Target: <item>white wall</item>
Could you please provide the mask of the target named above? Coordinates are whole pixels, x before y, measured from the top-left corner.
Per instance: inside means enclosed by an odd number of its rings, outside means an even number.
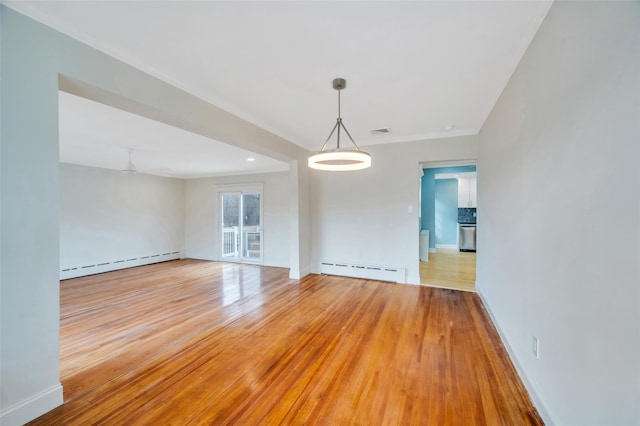
[[[289,277],[292,279],[299,279],[311,273],[311,213],[310,190],[310,170],[307,166],[307,156],[301,156],[295,161],[289,161],[289,217],[290,243],[289,247],[290,253],[290,268]]]
[[[263,264],[268,266],[289,267],[290,258],[289,247],[289,172],[220,177],[212,178],[186,180],[186,225],[185,244],[187,257],[192,258],[210,260],[219,260],[219,211],[217,195],[217,190],[227,185],[263,183],[263,221],[262,225],[263,235]]]
[[[555,2],[515,73],[481,131],[478,170],[478,287],[548,425],[640,425],[640,167],[640,2]],[[540,359],[532,355],[532,337],[540,338]]]
[[[0,61],[2,94],[0,123],[1,141],[1,220],[0,353],[0,423],[9,426],[23,423],[62,403],[62,388],[59,381],[59,313],[58,170],[57,74],[31,55],[22,55],[22,50],[33,49],[47,38],[34,41],[44,34],[22,22],[13,19],[13,13],[0,4],[0,34],[1,40]]]
[[[60,163],[60,266],[63,278],[84,275],[179,258],[184,246],[184,180],[174,179],[140,174],[134,175],[123,175],[117,171]]]
[[[372,154],[372,167],[358,172],[324,172],[315,170],[311,172],[311,197],[312,263],[314,272],[318,272],[321,262],[349,262],[368,265],[403,267],[407,272],[407,283],[419,284],[419,196],[421,181],[421,171],[420,162],[429,161],[467,160],[477,158],[477,137],[467,136],[405,143],[367,146],[366,151]]]
[[[62,402],[62,389],[59,380],[59,237],[58,93],[60,89],[195,132],[199,134],[288,162],[300,158],[305,150],[285,140],[143,72],[0,5],[0,73],[2,90],[1,143],[0,150],[1,220],[0,343],[0,422],[4,425],[20,424],[39,416]],[[299,233],[298,239],[305,243],[305,229],[296,227],[292,232]],[[302,184],[297,195],[304,201],[306,187]],[[302,250],[290,256],[305,255]]]

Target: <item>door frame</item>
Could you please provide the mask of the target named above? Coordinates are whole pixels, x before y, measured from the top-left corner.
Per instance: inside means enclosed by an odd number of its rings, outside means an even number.
[[[264,198],[263,183],[234,184],[216,185],[216,199],[217,231],[216,241],[217,251],[217,257],[218,261],[223,262],[241,263],[261,265],[264,263],[264,243],[265,239],[264,214]],[[260,261],[254,261],[242,257],[241,246],[240,249],[239,257],[231,259],[223,256],[222,242],[223,227],[221,197],[221,193],[239,193],[242,199],[242,194],[259,194],[260,198]]]
[[[462,166],[469,166],[471,165],[476,166],[476,177],[480,176],[480,171],[478,167],[478,159],[460,159],[458,160],[428,161],[423,161],[419,162],[420,175],[420,179],[418,179],[419,204],[419,229],[422,229],[422,217],[424,213],[422,210],[422,178],[424,175],[424,169],[439,168]],[[418,255],[417,263],[418,271],[420,271],[420,260]],[[476,277],[476,281],[474,285],[477,291],[477,274]],[[417,232],[414,238],[419,239],[419,235]],[[480,212],[480,206],[478,206],[476,211]],[[435,235],[429,237],[435,239]],[[420,277],[420,282],[422,283],[422,277]],[[417,245],[419,248],[419,240]],[[477,273],[477,265],[476,267],[476,275]],[[428,284],[421,284],[424,285],[430,285]],[[429,249],[430,253],[431,249]]]

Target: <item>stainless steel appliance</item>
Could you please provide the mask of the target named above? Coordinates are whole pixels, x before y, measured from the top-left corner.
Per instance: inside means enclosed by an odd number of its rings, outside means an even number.
[[[459,223],[459,236],[458,240],[459,244],[459,251],[476,251],[476,224],[469,224]]]

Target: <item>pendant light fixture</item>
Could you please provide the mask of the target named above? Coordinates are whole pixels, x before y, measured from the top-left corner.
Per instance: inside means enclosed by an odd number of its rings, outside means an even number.
[[[328,137],[324,143],[320,151],[312,153],[308,159],[308,167],[315,169],[329,171],[349,171],[365,169],[371,166],[371,157],[369,153],[361,151],[342,122],[340,106],[340,91],[346,87],[346,81],[340,77],[333,80],[333,88],[338,91],[338,117],[336,123]],[[352,144],[354,148],[341,148],[340,143],[341,129],[345,132]],[[326,149],[329,141],[337,129],[337,141],[335,149]]]

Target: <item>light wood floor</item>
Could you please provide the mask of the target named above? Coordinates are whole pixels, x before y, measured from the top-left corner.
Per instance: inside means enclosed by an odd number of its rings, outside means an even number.
[[[460,252],[456,250],[439,250],[435,253],[429,253],[429,262],[420,262],[420,283],[426,285],[443,288],[475,292],[476,270],[476,252]]]
[[[174,425],[227,424],[250,425],[295,424],[341,425],[542,425],[476,293],[317,275],[299,281],[289,280],[287,269],[187,260],[181,260],[70,280],[61,282],[61,377],[65,395],[65,404],[31,423],[35,425]]]

